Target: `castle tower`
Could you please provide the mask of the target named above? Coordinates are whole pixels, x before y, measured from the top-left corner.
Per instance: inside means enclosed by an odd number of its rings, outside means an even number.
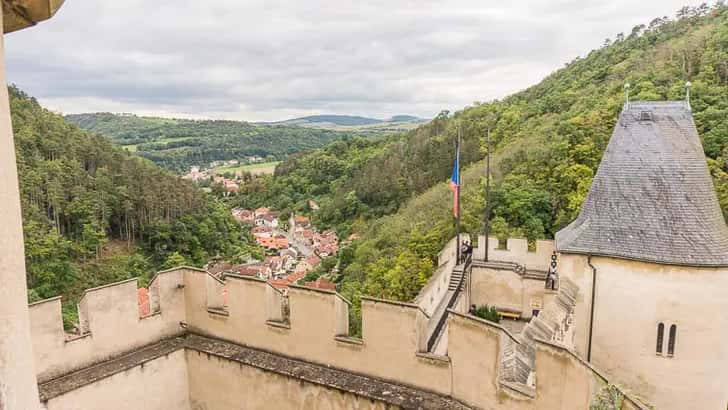
[[[12,130],[10,121],[9,100],[5,75],[3,38],[0,38],[0,252],[0,409],[6,410],[35,409],[39,408],[38,390],[31,342],[27,298],[23,237],[18,181]],[[1,0],[2,14],[0,21],[5,33],[33,25],[38,21],[50,18],[63,1],[42,0]]]
[[[688,103],[678,102],[631,102],[622,112],[579,216],[556,235],[556,247],[561,254],[560,271],[579,285],[582,292],[577,304],[577,351],[616,381],[636,392],[661,409],[699,408],[704,409],[725,408],[728,398],[728,344],[723,342],[728,333],[728,297],[728,232],[708,170],[702,146]]]

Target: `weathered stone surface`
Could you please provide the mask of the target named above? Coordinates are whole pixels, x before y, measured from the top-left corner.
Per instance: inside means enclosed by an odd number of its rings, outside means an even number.
[[[471,409],[452,398],[375,378],[312,363],[242,346],[221,340],[188,333],[183,337],[171,338],[124,355],[59,377],[39,385],[41,401],[46,401],[102,379],[124,371],[181,349],[187,349],[215,356],[267,371],[374,400],[385,402],[389,405],[405,409]]]

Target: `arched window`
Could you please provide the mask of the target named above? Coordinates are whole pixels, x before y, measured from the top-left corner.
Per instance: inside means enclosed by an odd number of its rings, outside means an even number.
[[[668,356],[673,356],[674,354],[676,339],[676,325],[674,324],[670,326],[668,344],[668,353],[667,351]]]
[[[656,353],[658,354],[662,354],[663,350],[664,329],[664,325],[663,323],[659,323],[657,329],[657,334]]]

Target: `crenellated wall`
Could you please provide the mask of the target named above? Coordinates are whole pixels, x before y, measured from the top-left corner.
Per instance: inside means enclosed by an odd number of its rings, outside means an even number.
[[[219,279],[202,270],[181,268],[159,273],[149,285],[151,315],[139,318],[135,281],[131,280],[87,291],[79,305],[84,333],[70,338],[62,330],[59,298],[31,304],[33,337],[39,376],[45,380],[112,358],[162,339],[187,332],[300,360],[328,368],[339,369],[454,398],[470,405],[483,408],[503,405],[508,409],[551,409],[586,408],[595,391],[597,375],[563,348],[545,344],[536,355],[537,393],[534,397],[524,395],[499,382],[499,368],[503,355],[504,339],[514,337],[497,325],[450,310],[445,340],[447,355],[423,354],[428,314],[418,305],[362,297],[362,340],[348,337],[348,313],[350,302],[335,292],[292,285],[286,296],[265,281],[245,276],[227,275]],[[207,384],[199,382],[218,367],[223,380],[235,367],[187,352],[185,357],[189,374],[192,408],[222,408],[218,406],[199,406],[199,401],[227,394],[224,382]],[[265,377],[277,380],[272,389],[279,389],[298,406],[310,399],[291,397],[291,382],[270,375]],[[310,397],[322,396],[335,402],[345,397],[312,388]],[[240,368],[240,384],[260,372]],[[104,392],[99,382],[94,382],[87,390],[95,395]],[[568,403],[585,407],[571,407],[557,403]]]
[[[428,315],[432,315],[447,292],[452,272],[456,265],[456,261],[457,257],[456,238],[452,238],[438,255],[438,265],[434,273],[416,297],[413,302],[425,311]]]
[[[152,314],[141,318],[137,298],[137,280],[133,279],[92,289],[85,291],[78,305],[81,333],[69,334],[64,331],[61,313],[61,298],[54,298],[30,304],[31,333],[37,373],[40,382],[118,355],[148,344],[183,332],[180,322],[186,321],[184,277],[194,270],[187,267],[158,273],[149,285]],[[206,273],[196,272],[201,275],[210,276]]]
[[[536,249],[532,252],[528,250],[528,243],[527,239],[521,238],[507,238],[505,249],[499,249],[499,239],[495,237],[489,237],[488,246],[488,255],[490,261],[510,262],[517,263],[526,267],[526,269],[532,270],[547,271],[551,260],[551,256],[555,249],[553,240],[536,240]],[[478,241],[479,246],[473,250],[473,255],[475,260],[485,260],[485,237],[481,234]]]

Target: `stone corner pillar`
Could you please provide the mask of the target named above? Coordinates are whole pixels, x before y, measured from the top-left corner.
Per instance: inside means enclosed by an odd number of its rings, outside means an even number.
[[[9,100],[5,70],[3,36],[0,32],[0,410],[34,410],[40,408],[37,382],[31,338],[26,282],[23,235],[17,170],[9,106]],[[0,13],[0,27],[2,27],[2,13]]]

